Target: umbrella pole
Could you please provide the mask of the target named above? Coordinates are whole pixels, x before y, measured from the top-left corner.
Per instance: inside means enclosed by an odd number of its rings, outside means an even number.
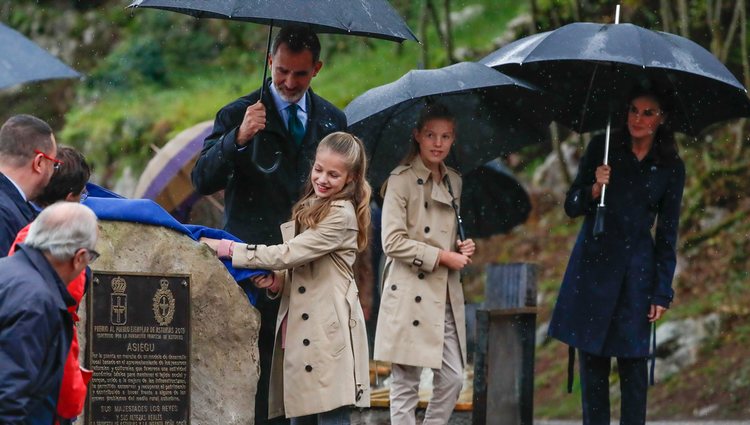
[[[605,203],[606,184],[603,185],[600,197],[600,201],[597,207],[593,230],[593,236],[598,237],[604,233],[605,219],[606,208]],[[608,165],[608,154],[610,141],[611,127],[611,113],[608,118],[608,121],[606,129],[605,142],[605,149],[603,161],[603,165]]]
[[[266,168],[260,165],[257,160],[257,154],[258,144],[253,142],[252,154],[251,158],[252,162],[259,171],[265,174],[269,174],[275,171],[279,167],[281,159],[281,152],[277,151],[274,156],[275,156],[274,164],[270,168]],[[267,42],[267,48],[264,60],[264,69],[262,82],[260,92],[260,99],[263,99],[265,91],[265,82],[267,78],[268,66],[268,58],[270,54],[273,28],[273,21],[269,26],[269,32]]]
[[[451,197],[451,204],[455,214],[458,230],[458,235],[460,240],[462,241],[466,240],[466,237],[462,219],[459,212],[459,208],[456,203],[456,199],[452,189],[449,176],[446,174],[443,179],[445,183],[449,193]]]

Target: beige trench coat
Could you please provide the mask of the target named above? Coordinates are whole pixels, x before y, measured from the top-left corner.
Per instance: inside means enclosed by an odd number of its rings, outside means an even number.
[[[382,292],[375,339],[374,358],[399,364],[433,368],[441,368],[444,336],[445,303],[449,297],[455,321],[464,364],[466,364],[466,341],[464,299],[459,272],[437,265],[439,250],[456,251],[457,225],[450,194],[445,183],[435,184],[430,171],[418,156],[410,164],[400,166],[393,170],[388,180],[382,212],[382,244],[386,256]],[[443,175],[448,175],[458,205],[461,192],[461,178],[454,170],[443,168]]]
[[[296,235],[293,221],[281,225],[284,244],[271,246],[237,244],[234,250],[232,262],[235,267],[286,270],[281,302],[276,324],[276,339],[272,361],[269,395],[269,418],[283,415],[294,417],[326,412],[342,406],[369,407],[370,397],[367,339],[363,312],[359,302],[357,286],[354,280],[352,268],[357,252],[358,225],[353,204],[348,201],[335,201],[328,216],[313,229],[307,229]],[[281,348],[281,323],[287,314],[285,349]]]

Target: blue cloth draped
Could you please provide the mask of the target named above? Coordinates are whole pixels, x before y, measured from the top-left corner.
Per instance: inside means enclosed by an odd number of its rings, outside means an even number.
[[[207,237],[217,239],[228,239],[238,242],[243,241],[225,231],[208,227],[196,225],[184,225],[178,221],[154,201],[147,199],[128,199],[92,183],[87,183],[88,198],[82,203],[92,209],[100,220],[132,222],[166,227],[186,235],[197,241],[202,237]],[[232,267],[231,259],[221,259],[223,264],[245,292],[251,304],[255,305],[259,290],[248,280],[255,276],[269,273],[265,270],[236,268]]]

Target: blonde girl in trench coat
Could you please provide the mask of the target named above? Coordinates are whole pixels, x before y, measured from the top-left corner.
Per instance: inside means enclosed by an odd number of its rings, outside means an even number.
[[[284,244],[271,246],[234,243],[224,240],[203,240],[221,256],[231,256],[234,267],[267,269],[276,271],[254,281],[258,287],[266,287],[269,295],[281,293],[282,298],[277,320],[275,344],[271,371],[269,399],[269,418],[285,415],[295,424],[349,424],[350,406],[368,407],[370,398],[367,339],[364,318],[352,269],[357,252],[363,250],[367,243],[367,229],[370,223],[369,203],[371,190],[366,180],[366,158],[362,141],[347,133],[337,132],[325,137],[318,146],[314,164],[302,198],[293,208],[291,221],[281,225]]]
[[[456,220],[453,205],[459,202],[462,184],[459,174],[443,164],[455,139],[454,118],[443,104],[431,104],[424,108],[413,132],[412,151],[398,167],[393,170],[384,189],[384,201],[382,213],[382,244],[387,257],[375,340],[374,359],[392,362],[392,381],[390,393],[391,424],[414,425],[420,375],[424,366],[434,370],[433,393],[425,414],[424,424],[447,424],[462,388],[466,349],[464,299],[459,273],[469,262],[476,246],[472,240],[458,241]]]

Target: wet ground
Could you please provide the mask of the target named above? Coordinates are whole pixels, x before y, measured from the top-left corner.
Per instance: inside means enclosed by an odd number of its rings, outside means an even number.
[[[357,411],[352,414],[352,425],[390,425],[388,409],[382,408],[372,408],[361,411]],[[722,421],[700,420],[678,420],[674,421],[649,421],[646,425],[750,425],[750,420],[744,421]],[[448,425],[470,425],[472,422],[471,412],[454,412]],[[582,421],[564,420],[535,420],[534,425],[579,425]],[[424,415],[424,410],[418,410],[417,415],[417,424],[419,425]],[[617,425],[620,423],[615,421],[611,425]]]

